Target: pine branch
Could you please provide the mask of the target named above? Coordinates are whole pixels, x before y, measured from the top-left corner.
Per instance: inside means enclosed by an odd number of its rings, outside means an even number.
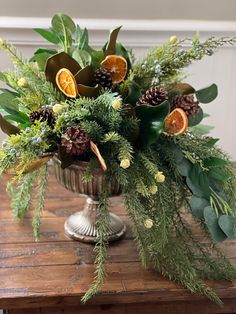
[[[106,191],[104,191],[99,200],[98,213],[98,217],[96,225],[97,231],[97,235],[96,244],[94,250],[96,254],[95,265],[96,268],[94,281],[87,292],[82,298],[82,302],[85,303],[93,296],[97,293],[105,278],[106,273],[105,268],[105,262],[107,254],[109,227],[110,220],[108,208],[109,206],[109,202],[108,195]]]
[[[42,213],[44,206],[45,194],[47,186],[48,172],[48,166],[46,165],[44,166],[42,166],[38,175],[39,184],[38,188],[38,192],[36,196],[37,203],[35,208],[35,212],[32,223],[34,232],[35,239],[38,240],[40,236],[40,228]]]

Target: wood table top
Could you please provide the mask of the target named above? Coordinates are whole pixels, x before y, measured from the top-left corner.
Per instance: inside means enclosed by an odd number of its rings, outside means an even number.
[[[10,201],[5,191],[6,177],[1,178],[0,189],[0,308],[21,308],[47,306],[56,306],[60,304],[66,304],[72,306],[80,306],[80,299],[87,289],[92,281],[94,268],[93,264],[94,258],[93,245],[73,241],[64,235],[64,221],[70,214],[82,209],[85,199],[79,197],[58,184],[54,175],[49,175],[49,184],[41,228],[41,238],[39,242],[34,241],[31,224],[32,212],[27,213],[26,217],[21,221],[14,219],[10,209]],[[160,274],[145,269],[141,266],[131,230],[130,223],[124,210],[121,198],[117,197],[112,199],[111,211],[117,214],[127,223],[128,227],[125,237],[121,240],[111,244],[108,252],[107,265],[107,278],[98,295],[91,300],[89,304],[116,304],[154,302],[196,302],[215,307],[203,297],[191,294],[183,287],[163,278]],[[210,286],[214,288],[216,292],[236,309],[236,283],[222,281],[220,282],[209,282]],[[236,241],[228,241],[220,245],[232,262],[236,266]]]

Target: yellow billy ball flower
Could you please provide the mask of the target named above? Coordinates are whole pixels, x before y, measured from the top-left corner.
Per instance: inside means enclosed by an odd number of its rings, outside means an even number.
[[[145,220],[144,223],[145,228],[149,229],[153,227],[153,220],[149,218]]]
[[[156,181],[159,183],[163,183],[165,180],[165,175],[163,174],[164,173],[159,171],[155,176]]]
[[[122,159],[120,163],[120,167],[124,168],[122,169],[127,169],[130,165],[130,160],[128,159]]]
[[[158,189],[157,185],[153,185],[149,187],[149,192],[152,194],[156,194],[158,190]]]
[[[178,40],[177,36],[174,35],[169,38],[169,43],[171,44],[175,44],[179,41]]]
[[[120,99],[115,99],[117,100],[113,100],[112,105],[112,107],[116,110],[120,109],[122,105],[122,103]]]
[[[53,107],[53,112],[55,113],[59,113],[63,108],[64,107],[60,104],[55,104]]]
[[[26,79],[22,77],[23,78],[21,78],[17,81],[17,85],[20,87],[24,87],[28,84],[27,83]]]

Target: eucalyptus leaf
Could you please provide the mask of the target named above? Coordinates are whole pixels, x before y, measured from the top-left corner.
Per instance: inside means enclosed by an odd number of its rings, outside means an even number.
[[[88,47],[88,43],[89,39],[88,34],[88,30],[85,28],[81,37],[79,45],[79,49],[84,50],[82,49],[87,49]]]
[[[190,161],[189,161],[185,158],[184,157],[181,163],[177,163],[177,168],[180,174],[181,175],[186,177],[190,175],[189,174],[192,168],[192,165]]]
[[[189,178],[194,186],[200,191],[202,192],[200,196],[202,196],[208,198],[209,198],[211,194],[211,190],[210,190],[208,177],[206,173],[206,172],[203,171],[199,165],[195,164],[192,168],[189,174]]]
[[[194,115],[190,115],[188,118],[188,123],[189,127],[192,127],[198,125],[203,119],[203,111],[200,107],[200,109],[198,113]]]
[[[190,131],[196,134],[201,136],[206,135],[207,135],[215,128],[212,126],[201,124],[199,125],[197,125],[193,127],[191,127]]]
[[[198,196],[193,195],[191,198],[189,203],[194,215],[199,218],[203,218],[204,216],[204,208],[211,205],[210,204],[209,201],[208,201],[204,198],[196,197]]]
[[[226,234],[222,231],[218,223],[218,218],[214,210],[211,206],[207,206],[204,210],[204,216],[205,222],[212,237],[214,241],[218,242],[222,242],[223,241],[227,238]]]
[[[216,84],[213,84],[209,86],[199,90],[195,93],[197,100],[201,103],[207,103],[211,102],[217,97],[218,93],[218,89]]]
[[[235,225],[236,223],[235,217],[234,217],[227,215],[223,215],[219,217],[218,223],[219,225],[222,230],[226,235],[229,239],[236,239]]]
[[[58,44],[60,40],[58,36],[55,33],[48,30],[39,28],[35,28],[34,31],[41,35],[43,38],[50,42],[54,44]]]

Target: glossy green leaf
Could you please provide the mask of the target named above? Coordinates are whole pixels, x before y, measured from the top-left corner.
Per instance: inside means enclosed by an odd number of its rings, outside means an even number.
[[[220,168],[218,168],[214,167],[216,168],[211,168],[209,172],[208,173],[209,176],[219,181],[223,181],[222,182],[229,180],[231,176],[224,170]]]
[[[196,217],[203,218],[204,216],[204,208],[210,205],[209,201],[206,200],[206,199],[198,197],[194,195],[191,198],[189,203],[193,213]]]
[[[109,55],[116,54],[116,42],[119,32],[121,28],[121,27],[121,26],[114,29],[110,32],[110,35],[107,43],[105,47],[104,54],[105,56]]]
[[[101,50],[97,51],[95,51],[91,52],[92,61],[92,65],[95,70],[99,68],[100,68],[102,60],[104,59],[104,52]]]
[[[216,167],[223,166],[229,163],[228,162],[228,161],[221,158],[215,157],[210,157],[208,158],[203,160],[204,167]]]
[[[85,28],[83,31],[78,47],[79,49],[83,50],[88,48],[89,37],[88,34],[88,30]]]
[[[88,65],[92,65],[91,64],[92,59],[89,53],[85,50],[78,50],[78,49],[73,52],[72,57],[78,62],[81,67],[82,68],[83,68]]]
[[[53,32],[52,32],[49,30],[39,28],[35,28],[34,31],[41,35],[43,38],[50,42],[54,44],[58,44],[60,40],[58,36]]]
[[[214,146],[219,140],[219,138],[209,138],[208,143],[207,141],[206,146],[210,148],[214,147]]]
[[[195,92],[196,97],[200,103],[207,103],[211,102],[217,97],[218,93],[218,89],[216,84],[213,84],[200,90],[196,91],[196,94]]]
[[[142,93],[141,95],[140,86],[138,84],[133,81],[132,81],[131,85],[129,87],[129,91],[128,96],[124,99],[124,103],[127,104],[137,105],[136,104],[137,100],[141,97]]]
[[[192,116],[189,116],[188,119],[188,123],[189,127],[192,127],[198,125],[203,119],[203,111],[201,108],[198,113]]]
[[[192,184],[196,187],[197,190],[201,191],[201,195],[197,195],[199,196],[209,198],[210,194],[211,196],[211,191],[209,186],[209,182],[207,174],[203,171],[199,165],[195,164],[192,168],[189,174],[189,179],[190,179]]]
[[[209,231],[214,241],[218,242],[222,242],[223,241],[227,238],[226,234],[222,231],[218,223],[218,218],[214,210],[211,206],[207,206],[204,210],[204,218]]]
[[[232,239],[236,239],[235,224],[236,224],[235,217],[234,217],[227,215],[223,215],[219,217],[218,223],[219,225],[222,230],[226,235],[228,238]]]
[[[57,50],[53,49],[38,48],[34,53],[34,55],[40,54],[43,53],[47,53],[51,55],[53,55],[57,53]]]
[[[48,59],[52,56],[52,54],[45,52],[41,53],[39,53],[33,56],[30,61],[37,62],[38,66],[40,71],[44,71],[45,69],[46,64]]]
[[[18,105],[16,98],[16,94],[11,92],[12,91],[5,90],[1,90],[0,99],[0,108],[1,108],[6,112],[10,114],[17,115],[19,110]]]
[[[144,105],[137,106],[135,109],[136,115],[140,120],[140,135],[141,145],[146,146],[148,146],[152,144],[157,141],[158,138],[163,131],[163,124],[164,120],[169,113],[170,107],[170,105],[168,101],[164,101],[163,103],[158,106]]]

